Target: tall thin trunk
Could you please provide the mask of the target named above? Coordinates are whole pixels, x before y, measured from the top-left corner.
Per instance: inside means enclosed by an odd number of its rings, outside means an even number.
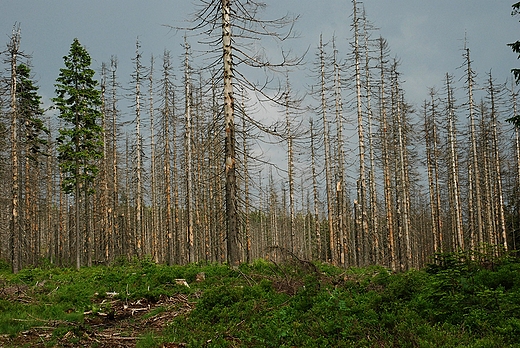
[[[157,194],[157,185],[156,162],[155,126],[154,120],[155,112],[154,101],[153,94],[154,96],[153,82],[154,62],[154,58],[152,55],[150,63],[150,69],[148,78],[149,80],[149,106],[150,128],[150,161],[151,199],[151,229],[148,244],[149,251],[155,262],[159,262],[158,252],[158,217]]]
[[[225,166],[226,184],[225,188],[226,196],[226,223],[227,259],[229,264],[234,266],[240,264],[239,233],[237,206],[236,156],[235,151],[236,144],[234,119],[235,117],[235,110],[233,90],[233,71],[232,48],[231,0],[221,0],[222,16],[222,34],[223,56],[224,94],[225,139]]]
[[[498,140],[498,109],[496,101],[496,94],[497,92],[494,86],[492,77],[490,72],[489,77],[489,87],[488,91],[490,102],[491,112],[492,142],[494,162],[493,164],[496,177],[496,199],[498,218],[497,225],[498,223],[498,230],[504,251],[508,251],[508,246],[505,216],[501,169],[500,154]]]
[[[247,136],[248,134],[247,130],[246,115],[246,108],[245,101],[244,90],[242,90],[242,105],[241,107],[244,114],[242,117],[242,149],[243,155],[244,187],[244,194],[245,198],[244,207],[244,228],[246,239],[246,262],[249,263],[252,261],[252,245],[251,224],[250,213],[251,207],[250,198],[249,165],[249,149]]]
[[[136,210],[135,217],[136,221],[135,228],[136,248],[137,256],[141,258],[143,251],[143,200],[143,161],[142,157],[143,153],[142,135],[141,128],[141,77],[142,71],[140,47],[139,41],[136,45],[135,70],[134,69],[135,96],[135,135],[136,139],[135,150],[135,160],[136,180],[135,184],[136,190],[135,194]]]
[[[428,112],[428,105],[426,101],[425,101],[423,109],[424,117],[424,131],[426,150],[426,160],[427,168],[428,184],[430,203],[430,216],[432,223],[433,251],[435,253],[437,253],[439,248],[438,233],[438,228],[436,212],[435,197],[436,191],[435,193],[433,175],[433,166],[434,156],[432,148],[432,144],[434,140],[432,135],[434,126],[434,121],[433,115],[429,117]]]
[[[48,213],[46,216],[46,230],[52,241],[49,246],[49,258],[51,263],[54,264],[59,265],[61,261],[59,257],[59,250],[60,246],[59,241],[59,230],[54,225],[57,217],[55,214],[56,210],[53,203],[55,198],[55,191],[54,193],[55,182],[53,172],[53,149],[50,144],[52,144],[51,137],[51,130],[50,120],[48,120],[47,127],[49,130],[47,141],[49,145],[49,155],[46,159],[46,209]]]
[[[394,138],[396,155],[396,160],[395,164],[396,168],[395,179],[396,177],[397,218],[400,243],[404,242],[404,251],[401,246],[401,252],[404,256],[401,254],[401,269],[409,268],[413,267],[413,263],[411,245],[409,203],[409,185],[407,173],[407,152],[405,138],[405,115],[404,104],[401,99],[401,92],[399,86],[398,74],[396,70],[396,62],[394,62],[394,67],[392,71],[392,88],[393,118],[395,130]]]
[[[448,151],[451,193],[451,200],[453,203],[452,211],[453,231],[455,238],[457,248],[464,249],[464,241],[462,219],[462,214],[460,194],[459,174],[457,145],[457,138],[455,124],[455,112],[453,95],[453,91],[451,87],[451,78],[447,73],[446,78],[447,100],[447,112],[448,134]]]
[[[313,195],[314,217],[314,228],[316,240],[316,258],[319,260],[327,260],[322,255],[322,244],[320,228],[319,209],[319,204],[318,185],[316,165],[315,150],[315,146],[314,141],[315,137],[312,119],[311,118],[309,127],[310,129],[310,139],[311,161],[311,169],[313,188]]]
[[[333,55],[334,77],[335,114],[336,122],[336,142],[337,146],[336,157],[336,193],[337,205],[336,214],[338,236],[337,247],[339,251],[339,260],[342,265],[346,264],[346,258],[348,255],[348,243],[346,243],[346,236],[347,230],[346,226],[347,204],[345,197],[345,191],[346,187],[345,180],[345,157],[344,150],[343,127],[343,106],[342,97],[341,74],[341,69],[338,60],[338,52],[335,43],[333,39]]]
[[[287,142],[288,149],[287,150],[287,169],[288,173],[289,195],[289,203],[290,219],[289,223],[290,243],[290,249],[293,253],[296,252],[295,239],[295,203],[294,190],[295,192],[294,183],[294,156],[293,141],[292,126],[290,116],[290,89],[289,80],[287,76],[286,81],[286,90],[284,94],[286,126]]]
[[[35,184],[31,183],[30,168],[28,154],[30,149],[27,143],[24,150],[26,155],[23,164],[24,179],[22,180],[24,188],[24,197],[23,211],[24,209],[23,218],[23,232],[21,236],[22,241],[21,245],[25,255],[21,255],[22,261],[21,263],[22,267],[26,264],[34,264],[35,248],[35,242],[32,226],[34,216],[32,216],[32,202],[34,199],[33,194],[33,190],[30,186]]]
[[[213,261],[224,262],[226,258],[225,251],[225,243],[224,230],[222,227],[222,211],[223,201],[221,173],[222,152],[218,151],[210,151],[210,174],[213,179],[210,185],[210,197],[212,210],[210,240],[213,257]],[[211,108],[212,117],[211,121],[212,127],[210,133],[210,143],[213,149],[219,148],[221,132],[217,131],[220,127],[218,125],[220,114],[218,91],[215,79],[212,76],[211,83],[211,91],[212,95]]]
[[[179,168],[178,157],[179,159],[177,136],[177,125],[176,106],[175,104],[176,100],[174,95],[172,93],[171,106],[172,113],[171,118],[171,128],[172,132],[171,136],[172,144],[172,162],[173,166],[171,169],[172,174],[173,202],[173,227],[172,238],[169,244],[171,255],[178,263],[187,263],[183,253],[182,247],[185,241],[181,235],[181,222],[180,196],[179,189],[180,185],[179,178]]]
[[[370,226],[372,246],[371,250],[372,256],[371,261],[377,264],[380,259],[380,236],[378,204],[376,183],[375,170],[375,149],[373,135],[373,114],[371,102],[372,98],[372,93],[370,67],[369,42],[369,38],[367,26],[367,21],[364,10],[363,12],[363,23],[365,58],[365,78],[366,100],[367,113],[368,131],[368,138],[370,169],[369,176],[370,188],[369,186],[370,206]]]
[[[319,53],[320,65],[320,78],[321,108],[323,127],[324,146],[325,152],[325,175],[327,199],[327,211],[329,234],[329,247],[330,253],[329,257],[331,262],[334,264],[338,264],[338,257],[336,247],[336,241],[334,225],[332,183],[331,160],[330,153],[329,126],[327,116],[326,84],[325,63],[325,56],[324,47],[322,39],[322,35],[320,35]]]
[[[442,228],[441,205],[440,199],[439,176],[438,158],[439,154],[438,147],[438,140],[436,119],[437,114],[434,90],[431,91],[430,115],[427,115],[428,110],[426,110],[427,106],[425,104],[425,133],[427,156],[427,164],[430,200],[430,211],[432,223],[433,247],[433,252],[442,252],[443,248]]]
[[[112,210],[109,204],[108,171],[109,160],[107,136],[107,116],[108,112],[106,96],[107,67],[104,63],[102,66],[102,82],[101,87],[102,109],[103,146],[103,157],[101,171],[101,215],[101,244],[95,249],[102,250],[105,263],[109,258],[109,244],[111,239],[113,238],[111,226],[112,215]]]
[[[438,232],[439,253],[444,251],[444,243],[445,243],[443,235],[444,235],[443,231],[441,197],[440,173],[439,162],[438,158],[440,151],[438,147],[439,146],[438,133],[438,128],[435,119],[436,112],[435,107],[435,100],[432,94],[432,115],[434,115],[433,128],[433,149],[434,159],[433,164],[434,168],[434,177],[435,203],[437,222],[436,220]]]
[[[475,224],[478,243],[483,243],[483,219],[482,202],[480,176],[477,143],[477,136],[476,131],[474,109],[475,107],[473,98],[474,74],[471,65],[470,52],[469,48],[465,48],[465,53],[464,57],[466,61],[467,88],[468,94],[468,104],[470,128],[471,150],[471,159],[472,163],[471,167],[473,175],[470,184],[472,186],[474,193],[474,198],[470,201],[475,203],[476,210],[474,213],[476,220]],[[474,229],[471,233],[475,233]]]
[[[187,255],[188,262],[195,262],[194,230],[193,187],[193,153],[192,155],[193,148],[192,129],[193,131],[192,120],[192,107],[191,74],[191,69],[189,63],[189,45],[185,40],[185,66],[184,75],[185,79],[184,83],[185,87],[185,165],[186,187],[186,205],[187,223],[186,227]]]
[[[354,39],[355,78],[356,90],[356,101],[357,123],[358,147],[359,164],[358,191],[357,198],[359,210],[359,224],[358,229],[360,233],[360,237],[361,245],[358,249],[364,265],[368,264],[368,250],[367,246],[368,240],[368,225],[367,216],[366,193],[365,145],[364,125],[362,105],[361,84],[361,56],[359,40],[359,18],[357,14],[357,1],[353,0],[353,17]]]
[[[170,144],[171,134],[170,136],[171,108],[170,95],[172,92],[170,89],[170,59],[169,52],[165,52],[163,59],[163,94],[162,123],[164,151],[163,158],[164,191],[165,201],[165,221],[164,223],[165,229],[164,233],[167,241],[167,254],[166,259],[169,265],[174,264],[174,247],[172,219],[172,197],[170,154],[171,156]]]
[[[131,181],[132,174],[130,154],[130,142],[129,135],[130,134],[126,133],[125,142],[125,181],[124,190],[123,194],[125,198],[125,210],[123,215],[124,223],[123,221],[124,228],[122,244],[123,252],[129,261],[134,254],[136,249],[136,245],[135,230],[132,221],[131,191]]]
[[[111,202],[112,218],[113,219],[111,236],[116,237],[121,237],[121,226],[119,222],[119,192],[118,153],[118,145],[117,147],[118,134],[117,115],[118,117],[117,102],[117,81],[116,77],[117,65],[117,59],[112,56],[111,61],[111,118],[111,165],[112,169],[111,190],[112,201]],[[118,255],[122,254],[121,238],[113,238],[108,241],[109,245],[109,257],[107,260],[111,261],[114,256],[116,248]]]
[[[515,149],[516,177],[516,185],[517,189],[520,188],[520,129],[517,127],[515,127]],[[517,103],[517,99],[518,93],[514,89],[514,83],[511,90],[513,113],[512,117],[515,118],[518,116]],[[515,251],[517,246],[516,243],[516,229],[514,226],[513,231],[513,236],[512,240],[513,244],[511,247]],[[519,216],[518,205],[518,198],[516,198],[516,210],[513,215]]]
[[[494,217],[493,193],[492,184],[492,173],[490,155],[489,153],[490,149],[490,137],[486,117],[487,111],[484,103],[482,100],[479,107],[480,115],[480,125],[482,137],[482,148],[480,160],[480,166],[482,167],[483,179],[483,186],[485,201],[484,213],[485,219],[485,226],[484,230],[485,232],[484,239],[485,243],[496,244],[494,237],[496,234],[496,229]]]
[[[11,155],[12,177],[11,204],[11,260],[13,273],[17,273],[21,268],[21,228],[19,200],[19,192],[20,182],[19,175],[18,122],[18,115],[16,95],[17,87],[17,75],[16,70],[20,44],[20,27],[14,27],[9,45],[11,78],[10,85],[10,101],[11,123]]]
[[[379,56],[380,72],[380,103],[382,148],[383,164],[384,187],[386,211],[387,231],[389,250],[389,263],[392,270],[396,271],[396,252],[395,233],[394,226],[395,222],[394,211],[394,204],[392,198],[392,188],[390,162],[390,148],[389,139],[391,136],[391,131],[388,126],[386,96],[385,82],[386,78],[385,69],[385,51],[387,46],[386,41],[380,37],[379,42],[380,58]]]

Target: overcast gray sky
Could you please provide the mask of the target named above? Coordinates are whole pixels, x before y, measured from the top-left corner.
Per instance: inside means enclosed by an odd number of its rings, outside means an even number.
[[[182,34],[176,35],[163,25],[180,25],[194,10],[196,1],[182,0],[88,0],[2,0],[0,19],[1,46],[6,47],[14,22],[20,23],[22,32],[21,48],[27,53],[31,54],[34,73],[45,99],[51,98],[54,90],[53,84],[63,64],[63,56],[67,54],[72,41],[76,36],[86,46],[94,61],[93,67],[97,69],[113,55],[119,58],[121,82],[128,81],[132,65],[131,59],[135,54],[135,43],[138,36],[141,43],[145,61],[151,55],[160,56],[165,49],[171,50],[174,56],[181,51]],[[462,72],[458,67],[462,64],[462,50],[465,34],[472,53],[474,67],[482,81],[490,70],[500,83],[510,77],[510,69],[520,64],[506,44],[520,38],[520,22],[510,15],[512,0],[366,0],[364,4],[368,19],[379,28],[379,34],[388,40],[392,55],[401,59],[401,71],[408,101],[418,106],[428,95],[428,87],[440,87],[447,71],[459,78]],[[335,33],[340,51],[347,52],[352,6],[351,0],[264,0],[269,7],[265,16],[282,15],[288,12],[301,15],[297,28],[301,35],[299,39],[291,44],[299,51],[311,46],[311,56],[321,33],[328,39]]]

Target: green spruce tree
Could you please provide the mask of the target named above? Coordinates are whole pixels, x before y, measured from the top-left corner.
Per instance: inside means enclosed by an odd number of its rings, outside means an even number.
[[[31,160],[38,161],[38,156],[46,154],[47,139],[42,137],[43,133],[49,134],[49,132],[42,119],[44,111],[41,105],[41,96],[37,94],[39,87],[34,84],[30,77],[30,68],[24,64],[19,64],[16,69],[18,82],[16,86],[17,90],[16,96],[18,105],[17,109],[21,119],[24,139],[24,144],[27,150],[25,157]]]
[[[23,224],[20,245],[21,250],[25,250],[22,260],[22,264],[28,264],[37,265],[40,254],[41,231],[34,222],[37,218],[36,213],[42,186],[37,183],[41,180],[39,176],[43,157],[47,152],[47,136],[49,132],[42,119],[44,114],[41,102],[41,96],[37,94],[39,87],[34,84],[30,77],[30,68],[24,64],[19,64],[16,68],[16,100],[17,106],[19,134],[18,140],[21,144],[17,147],[20,154],[20,164],[17,168],[20,181],[20,205]]]
[[[99,123],[101,116],[100,107],[102,103],[100,90],[96,88],[99,82],[94,79],[95,71],[90,68],[91,58],[87,51],[80,43],[78,39],[74,39],[68,55],[64,57],[65,68],[60,69],[60,73],[55,86],[57,97],[52,99],[60,113],[59,117],[63,122],[63,127],[59,129],[58,146],[58,157],[63,175],[63,189],[65,193],[74,195],[75,207],[76,268],[80,268],[82,263],[82,252],[85,240],[87,241],[86,250],[90,255],[88,224],[88,197],[93,191],[93,182],[99,170],[97,164],[98,160],[103,157],[103,130]],[[82,194],[85,200],[85,226],[83,235],[80,223],[80,203]]]

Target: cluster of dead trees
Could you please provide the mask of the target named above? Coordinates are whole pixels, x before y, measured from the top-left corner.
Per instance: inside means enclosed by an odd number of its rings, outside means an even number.
[[[470,50],[465,46],[458,78],[446,73],[444,85],[431,91],[421,106],[407,103],[397,58],[391,58],[387,40],[376,36],[360,4],[352,1],[350,47],[338,47],[335,38],[320,38],[304,59],[291,58],[282,51],[279,63],[272,63],[253,47],[238,43],[263,34],[272,38],[277,28],[280,41],[290,37],[292,17],[264,22],[255,17],[262,4],[225,0],[205,4],[184,40],[185,51],[180,59],[168,51],[145,61],[139,41],[133,58],[124,63],[134,67],[128,84],[118,72],[120,61],[113,57],[99,68],[100,124],[103,130],[103,157],[94,162],[98,172],[91,195],[76,195],[64,193],[56,142],[58,123],[53,110],[42,110],[37,95],[37,107],[24,108],[20,96],[20,63],[30,65],[20,52],[20,29],[15,29],[4,53],[7,68],[2,80],[0,156],[0,258],[12,263],[15,270],[46,260],[59,265],[87,266],[137,257],[170,264],[197,262],[247,262],[259,258],[277,258],[283,248],[303,259],[325,261],[344,266],[384,265],[395,270],[422,267],[433,253],[467,249],[482,250],[491,246],[497,252],[516,248],[519,223],[520,135],[505,119],[517,116],[515,88],[497,82],[489,72],[483,79],[473,71]],[[213,64],[196,62],[189,43],[209,42],[216,57]],[[253,83],[246,73],[250,67],[259,67],[278,83],[273,90],[267,85]],[[296,92],[295,84],[304,82],[291,67],[308,64],[307,86]],[[264,102],[277,114],[265,114]]]

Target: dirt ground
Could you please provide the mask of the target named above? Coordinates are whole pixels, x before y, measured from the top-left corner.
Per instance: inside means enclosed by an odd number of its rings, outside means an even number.
[[[163,296],[156,303],[144,299],[133,302],[124,302],[120,300],[107,298],[95,304],[101,309],[94,312],[90,311],[84,313],[84,322],[80,324],[56,321],[44,321],[41,325],[20,333],[17,337],[10,337],[6,335],[0,335],[0,347],[47,347],[52,346],[51,341],[55,342],[55,347],[96,347],[101,348],[116,347],[120,348],[135,347],[137,342],[143,335],[160,331],[178,315],[185,314],[193,309],[194,304],[184,294],[178,294],[171,297]],[[65,334],[61,334],[59,339],[53,338],[53,333],[59,326],[68,328]],[[184,347],[184,343],[166,343],[161,347]]]

